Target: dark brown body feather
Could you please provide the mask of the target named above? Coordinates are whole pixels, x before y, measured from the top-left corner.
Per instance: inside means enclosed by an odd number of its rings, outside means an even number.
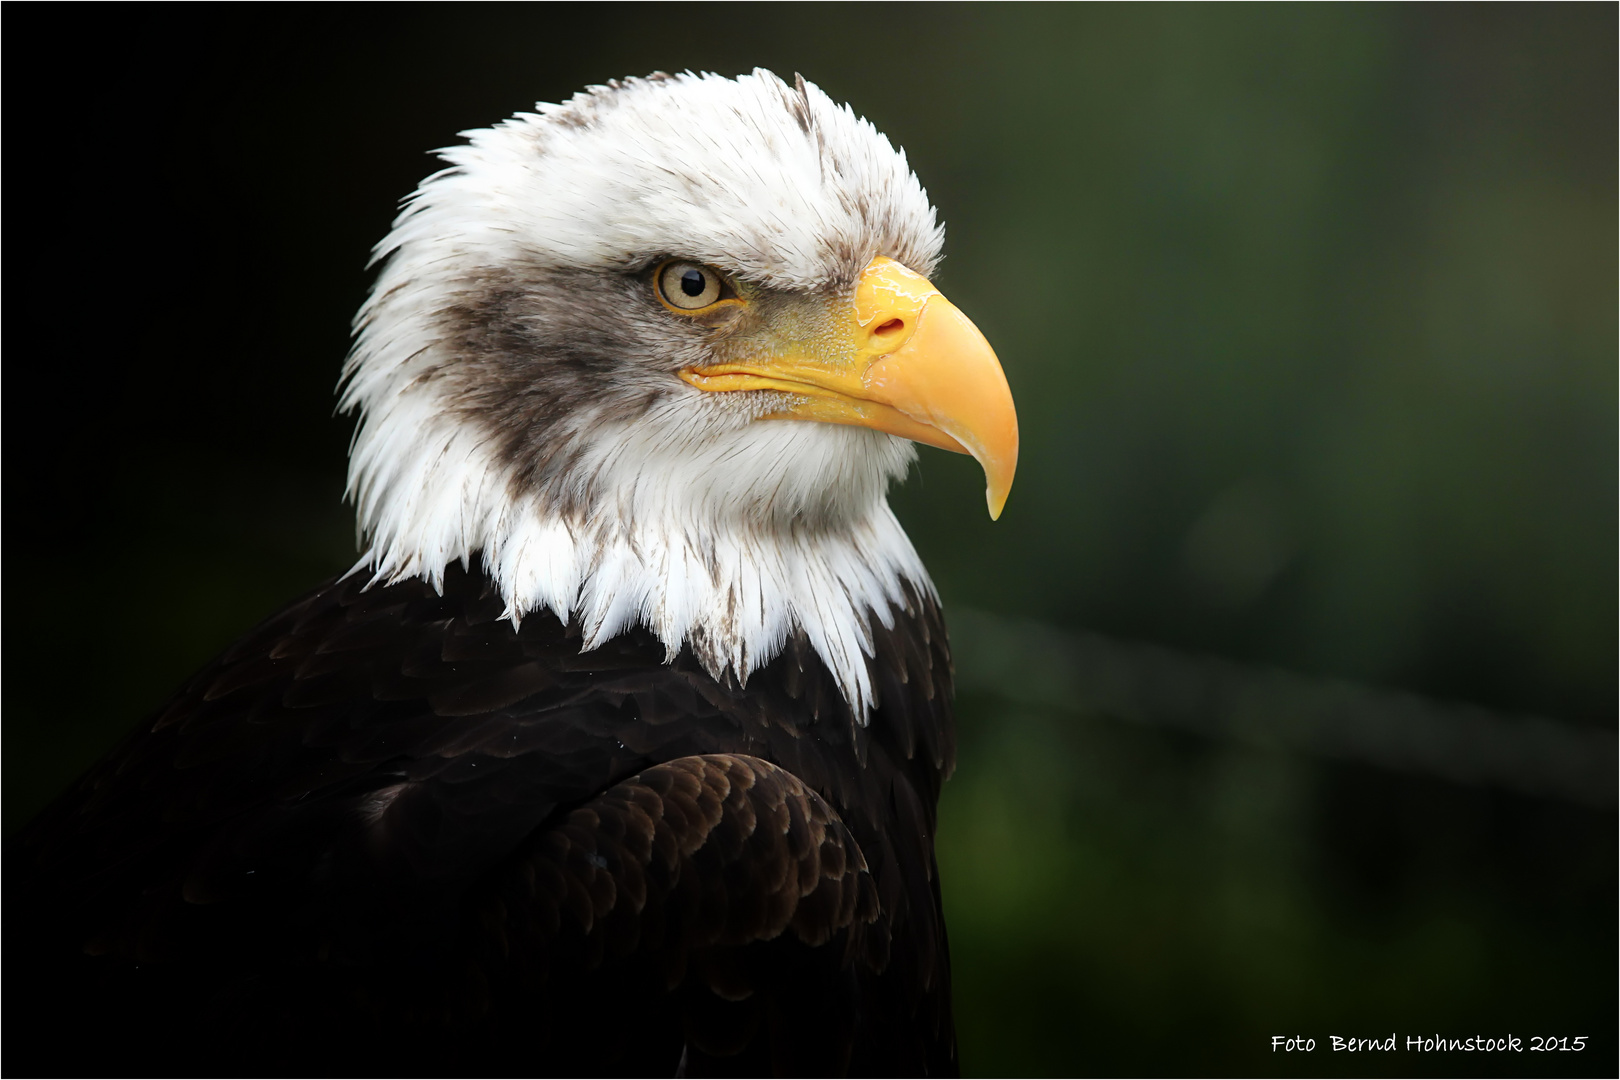
[[[638,630],[582,655],[577,631],[539,614],[514,631],[487,576],[453,568],[441,596],[417,580],[366,590],[358,578],[329,584],[267,621],[200,673],[133,736],[7,847],[5,1071],[19,1073],[666,1074],[867,1074],[955,1073],[947,953],[933,853],[936,798],[952,760],[949,654],[937,607],[915,594],[889,631],[875,624],[878,710],[859,727],[816,654],[800,639],[741,687],[714,680],[687,652],[668,665],[661,644]]]

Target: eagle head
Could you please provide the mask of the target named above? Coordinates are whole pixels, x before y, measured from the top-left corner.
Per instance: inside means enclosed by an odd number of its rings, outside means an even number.
[[[715,677],[745,678],[801,631],[833,672],[858,718],[870,707],[871,620],[888,624],[911,588],[932,596],[926,572],[886,503],[886,489],[914,460],[913,440],[973,455],[984,465],[991,516],[1000,514],[1016,465],[1018,426],[997,357],[973,325],[929,283],[944,239],[935,211],[900,151],[872,126],[801,78],[792,86],[759,69],[739,78],[663,74],[611,83],[472,133],[410,197],[372,258],[382,269],[355,322],[355,343],[344,369],[341,408],[360,413],[348,473],[365,552],[360,564],[382,582],[416,575],[439,585],[448,563],[481,557],[515,622],[540,608],[579,622],[587,650],[640,622],[658,635],[672,659],[688,646]]]

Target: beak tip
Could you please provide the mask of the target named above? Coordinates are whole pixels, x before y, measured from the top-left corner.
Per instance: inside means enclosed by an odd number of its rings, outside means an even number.
[[[999,454],[976,453],[975,457],[979,460],[984,470],[987,508],[992,521],[998,521],[1002,515],[1013,485],[1017,453],[1016,430],[1011,437],[1011,452]]]
[[[986,494],[988,511],[992,521],[998,521],[1005,506],[1008,494],[1005,490],[999,494],[987,486]]]

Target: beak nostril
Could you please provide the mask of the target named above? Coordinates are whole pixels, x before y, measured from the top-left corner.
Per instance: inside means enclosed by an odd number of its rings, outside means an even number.
[[[894,334],[904,329],[904,321],[898,318],[894,318],[887,321],[875,328],[873,332],[874,336],[884,336]]]

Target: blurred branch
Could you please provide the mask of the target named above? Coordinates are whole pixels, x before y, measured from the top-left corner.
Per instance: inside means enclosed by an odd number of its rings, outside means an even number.
[[[1493,786],[1608,810],[1617,806],[1617,733],[1533,716],[1507,716],[1465,704],[1438,701],[1411,694],[1198,655],[956,607],[951,622],[959,691],[997,696],[1016,703],[1194,732],[1217,740],[1437,776],[1456,783]]]

